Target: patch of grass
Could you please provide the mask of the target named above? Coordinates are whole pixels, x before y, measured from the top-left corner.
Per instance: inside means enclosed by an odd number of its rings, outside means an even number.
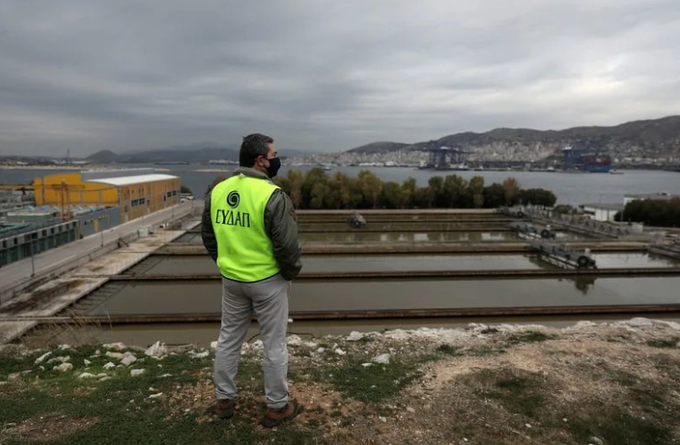
[[[675,348],[679,341],[680,343],[680,338],[674,337],[670,339],[652,339],[647,341],[646,344],[651,347],[660,348]]]
[[[617,369],[608,369],[607,372],[607,378],[611,381],[619,384],[625,387],[631,387],[638,383],[639,379],[635,375],[625,371]]]
[[[557,336],[536,331],[529,331],[525,332],[511,335],[508,339],[509,344],[513,344],[526,343],[541,342],[557,338]]]
[[[572,411],[577,417],[570,420],[568,424],[567,429],[579,443],[592,443],[590,437],[595,436],[601,438],[606,438],[606,443],[632,445],[659,445],[671,443],[672,432],[670,427],[647,417],[634,416],[619,407],[613,406],[606,406],[596,409],[584,407],[580,410],[576,409]]]
[[[504,349],[500,348],[495,348],[487,346],[479,346],[481,347],[474,348],[469,350],[468,354],[473,356],[480,357],[491,355],[496,355],[508,352]]]
[[[440,344],[436,349],[437,352],[443,354],[455,356],[459,356],[464,355],[460,352],[461,348],[461,347],[449,345],[447,344]]]
[[[516,414],[520,414],[535,419],[542,409],[546,398],[546,392],[545,378],[541,375],[517,369],[506,368],[497,370],[486,369],[468,376],[469,384],[478,387],[477,391],[480,396],[497,400],[508,410]]]
[[[361,365],[368,360],[359,360],[351,357],[347,363],[328,369],[316,369],[313,373],[313,379],[330,383],[335,386],[337,390],[346,396],[365,403],[378,403],[397,394],[405,387],[422,375],[417,362],[411,361],[402,361],[392,358],[389,364],[373,364],[369,366]]]

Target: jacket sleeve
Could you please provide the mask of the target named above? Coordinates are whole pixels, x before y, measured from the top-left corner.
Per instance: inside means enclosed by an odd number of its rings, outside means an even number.
[[[203,244],[211,258],[216,262],[218,257],[218,250],[217,241],[212,224],[211,211],[211,195],[210,191],[205,195],[204,202],[204,207],[202,215],[202,222],[201,233]]]
[[[298,275],[302,266],[300,259],[302,248],[298,235],[298,229],[294,206],[287,194],[281,190],[276,190],[270,198],[265,209],[265,228],[266,232],[272,241],[274,249],[274,256],[281,269],[281,274],[286,280],[290,281]]]

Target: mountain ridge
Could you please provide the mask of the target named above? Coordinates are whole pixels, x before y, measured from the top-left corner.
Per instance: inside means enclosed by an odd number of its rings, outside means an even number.
[[[583,126],[567,128],[562,130],[538,130],[527,128],[514,128],[500,127],[482,133],[470,132],[463,132],[447,135],[435,140],[425,141],[408,144],[397,142],[379,142],[367,144],[346,151],[345,153],[365,155],[419,150],[428,145],[460,147],[482,158],[502,158],[502,152],[523,153],[530,160],[548,157],[567,145],[578,139],[587,139],[595,141],[602,145],[604,151],[616,156],[680,156],[680,116],[674,115],[657,119],[635,120],[612,126]],[[377,143],[382,149],[378,152],[372,147]]]

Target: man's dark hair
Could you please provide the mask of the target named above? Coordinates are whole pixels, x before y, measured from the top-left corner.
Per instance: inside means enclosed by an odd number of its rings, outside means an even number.
[[[274,142],[272,138],[263,134],[255,133],[244,137],[240,150],[239,157],[239,165],[242,167],[253,167],[258,156],[266,156],[268,152],[268,145]]]

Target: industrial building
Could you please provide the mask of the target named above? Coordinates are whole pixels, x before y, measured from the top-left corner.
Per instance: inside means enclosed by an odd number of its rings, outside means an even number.
[[[615,221],[615,217],[617,213],[623,212],[625,206],[623,204],[615,203],[600,203],[596,204],[585,204],[580,206],[584,214],[588,215],[594,220],[603,222],[607,221],[611,222]]]
[[[116,176],[111,176],[111,172],[91,172],[55,174],[35,179],[31,185],[2,186],[14,192],[3,191],[0,205],[0,267],[73,241],[102,231],[179,203],[181,198],[179,177],[165,174],[143,173],[138,170],[118,171]]]
[[[179,203],[180,197],[180,178],[172,175],[151,173],[97,178],[86,173],[64,173],[51,175],[36,179],[33,183],[35,191],[36,206],[48,205],[69,207],[76,206],[117,207],[120,211],[120,219],[123,223]]]

